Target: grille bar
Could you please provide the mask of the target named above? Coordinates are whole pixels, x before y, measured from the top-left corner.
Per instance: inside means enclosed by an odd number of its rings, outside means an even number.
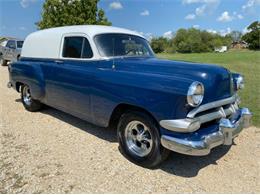
[[[235,103],[237,99],[237,95],[234,95],[234,96],[224,99],[213,102],[212,102],[205,104],[202,105],[190,111],[187,116],[189,118],[193,118],[199,113],[215,108],[222,107],[222,106],[231,104]]]
[[[195,117],[197,120],[198,118],[201,124],[212,121],[217,119],[226,118],[229,116],[230,116],[235,113],[238,109],[237,105],[236,107],[236,101],[235,103],[230,105],[229,107],[225,109],[222,107],[221,107],[216,111],[203,115],[202,115],[198,117]]]

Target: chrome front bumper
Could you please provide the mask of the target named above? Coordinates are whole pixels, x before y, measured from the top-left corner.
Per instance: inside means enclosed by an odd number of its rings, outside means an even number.
[[[165,135],[161,136],[161,144],[166,148],[173,151],[180,153],[197,156],[201,156],[209,154],[211,149],[217,146],[222,145],[231,145],[233,138],[237,136],[241,132],[243,128],[250,126],[251,119],[252,115],[248,108],[243,108],[239,110],[240,114],[239,118],[235,121],[231,121],[231,120],[226,118],[222,118],[219,123],[219,130],[215,132],[202,137],[200,140],[194,140],[185,138],[183,139]]]

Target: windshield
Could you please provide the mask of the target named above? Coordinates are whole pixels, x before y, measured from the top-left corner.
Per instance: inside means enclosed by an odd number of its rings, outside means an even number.
[[[22,48],[23,45],[23,41],[17,41],[17,48]]]
[[[137,36],[125,34],[111,33],[107,33],[109,34],[104,34],[96,35],[95,38],[95,42],[99,51],[102,56],[106,57],[127,56],[132,57],[130,56],[149,57],[153,57],[154,55],[152,50],[147,40]]]

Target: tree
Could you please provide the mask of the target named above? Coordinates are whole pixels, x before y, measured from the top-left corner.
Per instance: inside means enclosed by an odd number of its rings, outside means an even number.
[[[36,24],[39,29],[44,29],[54,27],[72,25],[92,24],[103,25],[111,25],[111,22],[108,21],[103,10],[97,8],[98,0],[46,0],[43,6],[42,17],[41,21]]]
[[[238,38],[239,33],[235,32],[234,34],[229,34],[224,36],[220,36],[222,35],[216,33],[212,33],[205,31],[193,28],[188,28],[190,29],[179,29],[176,34],[172,39],[168,39],[161,37],[152,40],[151,44],[153,49],[156,53],[164,52],[171,53],[175,53],[176,51],[182,53],[192,53],[211,52],[215,50],[215,48],[219,48],[223,46],[225,46],[230,47],[232,43],[233,38],[232,35],[236,34],[236,38]]]
[[[213,51],[215,47],[214,46],[212,43],[212,42],[214,38],[214,34],[208,32],[204,30],[203,32],[202,30],[200,34],[202,42],[201,44],[202,44],[201,48],[202,46],[202,52],[209,52]]]
[[[157,53],[161,53],[165,51],[168,46],[169,42],[168,42],[167,38],[161,37],[157,38],[153,38],[151,41],[151,46],[154,52]]]
[[[187,53],[191,52],[191,49],[189,44],[187,40],[188,40],[188,31],[185,29],[179,29],[176,34],[175,38],[174,39],[174,44],[176,45],[177,49],[177,51],[183,53]]]
[[[200,30],[194,28],[190,28],[189,30],[188,28],[188,37],[187,41],[190,46],[190,52],[195,53],[205,52],[204,51],[203,44],[201,36],[201,34]]]
[[[229,49],[233,41],[232,40],[232,36],[229,34],[225,35],[227,36],[222,37],[222,39],[223,45],[227,46]]]
[[[219,48],[224,45],[223,42],[223,41],[222,37],[218,35],[219,36],[214,36],[214,37],[210,43],[210,47],[212,48],[213,51],[215,48]]]
[[[247,28],[249,32],[245,34],[245,35],[241,38],[249,44],[249,49],[255,50],[259,50],[260,48],[260,22],[256,21],[254,22],[247,27],[249,28]]]
[[[112,23],[107,20],[109,19],[106,18],[104,10],[101,9],[99,10],[98,11],[97,24],[102,25],[111,25]]]
[[[233,42],[237,42],[241,41],[242,35],[243,34],[239,31],[232,31],[230,34],[230,36]]]
[[[178,30],[176,35],[174,39],[174,44],[176,45],[177,49],[178,52],[185,53],[194,53],[207,52],[212,50],[209,46],[209,42],[211,39],[211,34],[205,31],[200,31],[199,29],[191,28],[189,29],[182,29]]]
[[[165,52],[168,53],[176,53],[177,49],[176,45],[174,43],[174,37],[170,39],[168,39],[168,43],[166,49],[165,47]]]

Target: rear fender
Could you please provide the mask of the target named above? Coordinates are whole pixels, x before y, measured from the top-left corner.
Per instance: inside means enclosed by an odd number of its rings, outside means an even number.
[[[29,62],[24,62],[20,61],[12,64],[10,70],[10,79],[14,81],[12,82],[16,84],[18,83],[22,83],[28,85],[30,88],[32,97],[39,100],[43,99],[45,96],[45,82],[43,73],[40,65],[38,64],[33,64]]]

